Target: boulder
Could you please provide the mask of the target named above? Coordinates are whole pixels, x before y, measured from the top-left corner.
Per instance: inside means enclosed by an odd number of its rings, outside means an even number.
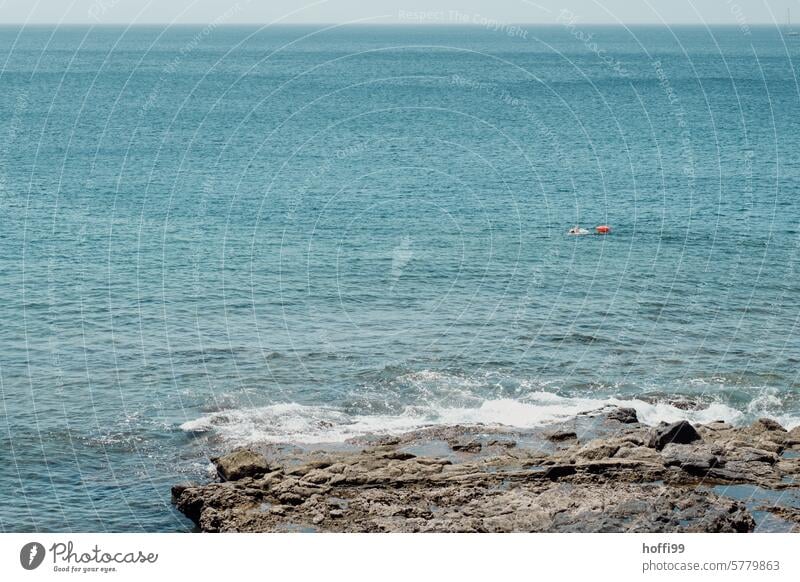
[[[651,433],[648,446],[661,451],[667,444],[688,444],[702,439],[698,432],[689,422],[684,420],[671,424],[655,428]]]
[[[630,424],[639,422],[635,408],[621,407],[611,411],[606,415],[608,419],[617,421],[621,423]]]
[[[249,449],[239,449],[223,456],[210,459],[215,466],[218,474],[223,481],[235,481],[247,477],[257,478],[262,476],[270,470],[267,461],[263,456]]]

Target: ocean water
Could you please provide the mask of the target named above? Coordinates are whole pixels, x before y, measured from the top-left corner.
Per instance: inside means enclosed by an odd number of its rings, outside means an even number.
[[[800,42],[773,28],[527,27],[517,36],[478,27],[206,27],[0,28],[0,531],[183,531],[191,525],[169,506],[171,483],[208,477],[209,455],[256,441],[331,442],[366,432],[395,432],[435,423],[482,422],[532,427],[616,402],[629,402],[649,424],[680,418],[745,422],[767,414],[791,427],[800,423],[799,326],[800,92],[796,68]],[[568,237],[565,232],[573,225],[612,225],[610,236]]]

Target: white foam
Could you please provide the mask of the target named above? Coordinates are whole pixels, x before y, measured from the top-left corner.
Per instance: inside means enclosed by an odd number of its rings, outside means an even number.
[[[334,443],[365,434],[397,434],[432,425],[472,424],[501,425],[523,428],[531,428],[569,419],[579,414],[595,411],[611,406],[634,407],[641,422],[651,425],[682,420],[700,424],[721,419],[736,425],[749,421],[753,416],[721,403],[713,404],[701,410],[683,410],[666,403],[651,403],[639,400],[569,398],[542,391],[528,394],[524,400],[500,399],[488,400],[475,407],[448,407],[420,406],[408,407],[399,415],[351,415],[332,407],[310,406],[292,403],[210,413],[181,425],[181,429],[190,432],[210,432],[230,444],[239,446],[259,442]],[[799,424],[798,418],[781,418],[788,428]]]
[[[800,418],[796,415],[788,413],[786,403],[782,398],[778,390],[772,387],[766,387],[761,389],[760,394],[751,400],[747,408],[748,416],[755,417],[768,417],[777,421],[788,430],[800,425]]]

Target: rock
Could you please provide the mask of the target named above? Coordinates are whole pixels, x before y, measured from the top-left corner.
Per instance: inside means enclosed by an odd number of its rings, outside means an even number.
[[[614,455],[614,458],[633,459],[653,463],[664,462],[660,454],[651,448],[645,446],[633,445],[629,444],[621,447]]]
[[[542,494],[542,504],[552,509],[551,522],[545,524],[546,530],[559,533],[578,532],[685,532],[694,531],[739,532],[753,531],[755,524],[743,504],[721,498],[713,494],[694,491],[687,492],[656,485],[633,487],[625,483],[610,487],[596,487],[586,490],[578,488],[565,491],[550,490]]]
[[[702,438],[692,425],[687,421],[680,421],[675,423],[653,429],[648,445],[652,448],[659,450],[663,449],[668,444],[688,444],[696,441]]]
[[[790,430],[786,436],[785,443],[787,446],[791,446],[800,445],[800,425]]]
[[[185,482],[173,485],[171,489],[171,501],[174,505],[177,501],[187,489],[199,486],[197,484],[190,482]]]
[[[759,441],[768,441],[782,447],[786,444],[787,439],[791,440],[790,434],[778,423],[772,419],[764,418],[759,418],[745,431],[749,434],[757,436]]]
[[[716,431],[729,430],[733,428],[731,425],[724,421],[718,420],[720,421],[714,421],[701,426],[707,429],[712,431]]]
[[[565,465],[554,465],[547,468],[543,476],[548,479],[555,480],[565,476],[574,475],[577,471],[574,465],[569,464]]]
[[[645,446],[647,439],[644,437],[648,436],[640,430],[636,430],[635,432],[631,432],[623,433],[618,439],[621,445],[628,446]]]
[[[646,462],[636,459],[607,458],[576,463],[574,466],[577,472],[584,472],[595,475],[602,475],[616,477],[616,474],[627,472],[637,472],[636,479],[637,481],[640,477],[644,480],[653,481],[659,478],[664,469],[663,465]],[[646,473],[649,477],[643,477]],[[653,476],[658,473],[660,476]]]
[[[382,451],[377,454],[378,458],[390,459],[397,460],[407,460],[411,459],[416,458],[416,455],[406,451],[390,450],[388,451]]]
[[[639,398],[652,404],[665,404],[684,411],[693,410],[699,410],[705,407],[705,403],[699,400],[682,395],[677,395],[660,392],[644,394],[639,396]]]
[[[715,480],[733,483],[747,483],[755,481],[747,474],[730,467],[723,468],[713,467],[707,471],[705,477]]]
[[[630,424],[639,422],[635,408],[623,407],[619,407],[609,412],[606,416],[609,420],[614,420],[621,423]]]
[[[516,441],[508,439],[492,439],[487,442],[487,446],[494,446],[506,448],[510,449],[516,447],[517,445]]]
[[[700,476],[706,475],[711,468],[724,466],[724,461],[704,447],[681,445],[671,443],[666,445],[662,451],[665,466],[677,466],[691,475]]]
[[[768,433],[771,435],[778,438],[769,439],[763,438],[758,438],[754,444],[754,448],[764,450],[779,455],[785,448],[785,433]]]
[[[606,459],[615,455],[620,448],[619,443],[604,441],[594,441],[585,445],[576,452],[576,457],[583,459],[592,460]]]
[[[571,440],[577,440],[577,436],[576,432],[572,431],[557,431],[547,435],[547,439],[553,442],[561,442]]]
[[[248,449],[241,449],[220,457],[210,459],[216,467],[218,475],[225,481],[235,481],[247,477],[261,477],[270,470],[266,460],[263,456]]]
[[[753,462],[775,464],[778,459],[778,455],[773,452],[771,452],[747,446],[728,449],[727,454],[730,458],[743,462]]]
[[[200,518],[205,502],[207,492],[204,488],[179,485],[172,488],[172,504],[196,524]]]
[[[472,453],[476,453],[481,451],[482,445],[479,441],[475,440],[458,440],[456,441],[450,441],[449,444],[452,450],[457,452]]]
[[[704,404],[700,401],[695,399],[687,398],[673,398],[666,402],[674,407],[684,411],[693,410],[699,410],[703,408]]]
[[[688,422],[651,429],[640,424],[593,422],[592,429],[601,434],[581,445],[568,438],[569,448],[550,446],[541,430],[454,426],[423,429],[402,435],[390,443],[359,436],[345,450],[306,452],[296,447],[278,447],[266,473],[267,461],[252,451],[235,451],[214,461],[225,481],[196,485],[183,482],[172,487],[173,504],[205,532],[264,532],[303,529],[337,532],[626,532],[728,532],[752,531],[756,526],[747,506],[726,494],[727,487],[709,488],[715,484],[758,486],[778,508],[785,507],[794,496],[782,494],[800,481],[800,456],[786,452],[779,458],[773,449],[782,447],[763,435],[792,435],[760,422],[759,427],[701,426],[702,440]],[[435,450],[444,440],[463,452],[482,452],[478,455],[413,456],[408,450]],[[517,448],[505,447],[512,433],[520,440]],[[499,443],[480,447],[481,443]]]
[[[774,431],[783,432],[787,432],[785,428],[776,421],[768,418],[760,418],[754,422],[751,428],[754,432]]]
[[[800,533],[800,509],[791,507],[777,507],[773,505],[769,505],[758,507],[757,510],[762,511],[767,511],[775,515],[781,519],[794,525],[790,533]]]

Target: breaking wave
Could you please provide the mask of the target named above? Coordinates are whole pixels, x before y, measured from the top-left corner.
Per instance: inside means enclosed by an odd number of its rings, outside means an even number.
[[[714,403],[697,410],[685,410],[666,402],[647,402],[640,400],[577,398],[562,397],[548,392],[537,392],[527,396],[524,400],[504,399],[487,400],[474,407],[407,406],[402,413],[393,415],[372,414],[368,415],[350,414],[334,407],[314,406],[291,403],[213,412],[182,424],[180,429],[192,433],[211,433],[231,445],[242,445],[259,442],[330,443],[342,442],[352,437],[368,434],[397,434],[428,426],[462,424],[502,425],[520,428],[532,428],[566,420],[582,414],[595,413],[610,406],[627,406],[635,409],[641,422],[649,425],[680,420],[701,423],[722,420],[735,424],[746,422],[753,416],[752,411],[744,412],[722,403]],[[782,421],[790,428],[800,423],[800,419],[783,417]]]

